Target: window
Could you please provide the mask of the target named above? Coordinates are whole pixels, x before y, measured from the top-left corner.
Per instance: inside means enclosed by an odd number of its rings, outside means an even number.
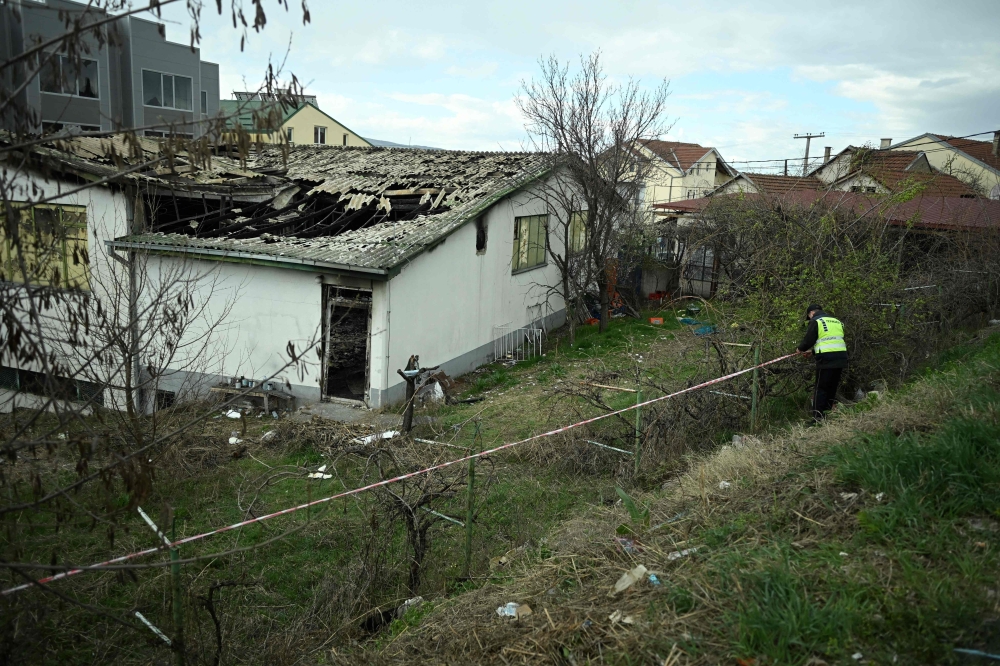
[[[104,405],[103,386],[99,384],[77,379],[72,379],[47,375],[43,373],[8,367],[0,366],[0,388],[14,391],[18,391],[65,400],[81,402],[88,402],[98,405]]]
[[[325,145],[326,143],[326,127],[314,126],[314,144]]]
[[[200,111],[203,116],[208,116],[208,95],[207,91],[202,90],[200,93]]]
[[[487,227],[485,217],[484,215],[480,215],[475,219],[476,233],[476,250],[477,254],[485,254],[487,245]]]
[[[693,189],[688,189],[690,190],[687,190],[686,198],[688,199],[692,199],[697,198],[697,191]]]
[[[143,99],[144,105],[149,106],[191,111],[193,103],[192,92],[192,79],[188,77],[166,74],[142,69]]]
[[[685,266],[684,276],[687,280],[710,282],[714,280],[714,252],[711,248],[702,246],[697,248],[692,251]]]
[[[65,94],[96,99],[99,98],[98,71],[98,64],[96,60],[81,58],[77,69],[67,56],[56,54],[46,54],[49,58],[43,65],[40,72],[40,87],[43,92]]]
[[[876,187],[872,186],[861,186],[855,185],[850,188],[851,192],[858,193],[876,193]]]
[[[44,121],[42,123],[42,130],[43,134],[58,132],[64,130],[86,132],[95,132],[100,131],[100,127],[92,125],[80,125],[72,123],[67,123]]]
[[[546,233],[547,215],[536,215],[534,216],[516,217],[514,223],[514,238],[512,264],[512,271],[517,272],[545,264],[546,258]]]
[[[586,244],[587,235],[586,228],[586,211],[578,211],[571,214],[569,229],[569,249],[570,253],[577,253],[582,251]]]
[[[89,257],[87,239],[86,208],[82,206],[65,206],[18,204],[14,203],[20,217],[17,229],[19,238],[17,242],[9,235],[5,221],[0,214],[0,280],[17,283],[26,283],[70,289],[89,290]]]
[[[175,392],[160,390],[156,390],[155,397],[155,411],[158,411],[172,407],[176,401],[176,394]]]
[[[287,143],[291,145],[292,144],[294,143],[293,138],[293,129],[295,128],[286,128],[286,137]]]
[[[342,140],[342,144],[343,146],[347,146],[348,140],[348,134],[344,132]]]

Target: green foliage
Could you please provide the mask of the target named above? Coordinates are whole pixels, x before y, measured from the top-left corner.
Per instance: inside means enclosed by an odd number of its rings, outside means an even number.
[[[638,533],[641,529],[648,528],[650,520],[650,512],[648,506],[640,506],[621,488],[616,486],[615,490],[620,497],[630,517],[631,525],[620,525],[617,529],[618,534],[629,534]]]

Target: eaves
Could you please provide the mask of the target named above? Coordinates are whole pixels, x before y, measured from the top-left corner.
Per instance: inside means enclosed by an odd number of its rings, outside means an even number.
[[[272,267],[313,272],[322,271],[329,271],[351,276],[385,281],[390,277],[390,271],[386,269],[355,266],[333,262],[287,257],[272,256],[246,252],[208,248],[200,248],[158,244],[145,242],[135,242],[117,239],[106,241],[107,247],[112,250],[135,251],[143,251],[162,256],[183,257],[221,262]]]

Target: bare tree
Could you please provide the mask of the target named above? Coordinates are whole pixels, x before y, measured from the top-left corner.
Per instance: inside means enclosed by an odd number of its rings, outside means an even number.
[[[644,183],[649,163],[636,147],[640,140],[658,138],[670,129],[664,115],[670,84],[665,80],[649,91],[632,78],[621,84],[608,81],[599,52],[581,58],[579,70],[571,76],[569,66],[553,56],[539,61],[540,73],[538,79],[523,83],[517,100],[534,148],[550,153],[553,176],[540,195],[548,202],[549,213],[557,221],[548,227],[548,234],[560,236],[562,252],[549,243],[549,255],[562,273],[561,290],[570,316],[581,301],[581,290],[593,285],[600,303],[602,332],[606,328],[610,299],[609,281],[626,266],[617,263],[633,254],[621,252],[648,224],[648,214],[643,202]]]

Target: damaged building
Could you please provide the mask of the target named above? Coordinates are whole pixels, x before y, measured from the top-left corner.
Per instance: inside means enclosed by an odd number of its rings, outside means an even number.
[[[150,174],[141,184],[143,221],[105,244],[114,253],[143,253],[150,274],[176,271],[178,266],[196,266],[212,284],[200,296],[217,302],[208,304],[211,311],[229,310],[226,325],[213,332],[215,353],[211,370],[178,369],[159,378],[159,391],[173,394],[204,389],[232,377],[278,378],[302,404],[324,399],[351,400],[374,408],[403,400],[405,384],[397,372],[416,354],[424,367],[439,366],[450,375],[459,375],[493,359],[494,340],[510,328],[559,326],[564,318],[564,305],[554,294],[559,272],[546,259],[546,206],[533,189],[546,174],[547,159],[536,153],[501,153],[303,146],[284,154],[280,148],[265,148],[244,164],[217,157],[209,169],[172,165],[170,174]],[[306,369],[284,368],[291,343],[298,352],[308,348]]]

